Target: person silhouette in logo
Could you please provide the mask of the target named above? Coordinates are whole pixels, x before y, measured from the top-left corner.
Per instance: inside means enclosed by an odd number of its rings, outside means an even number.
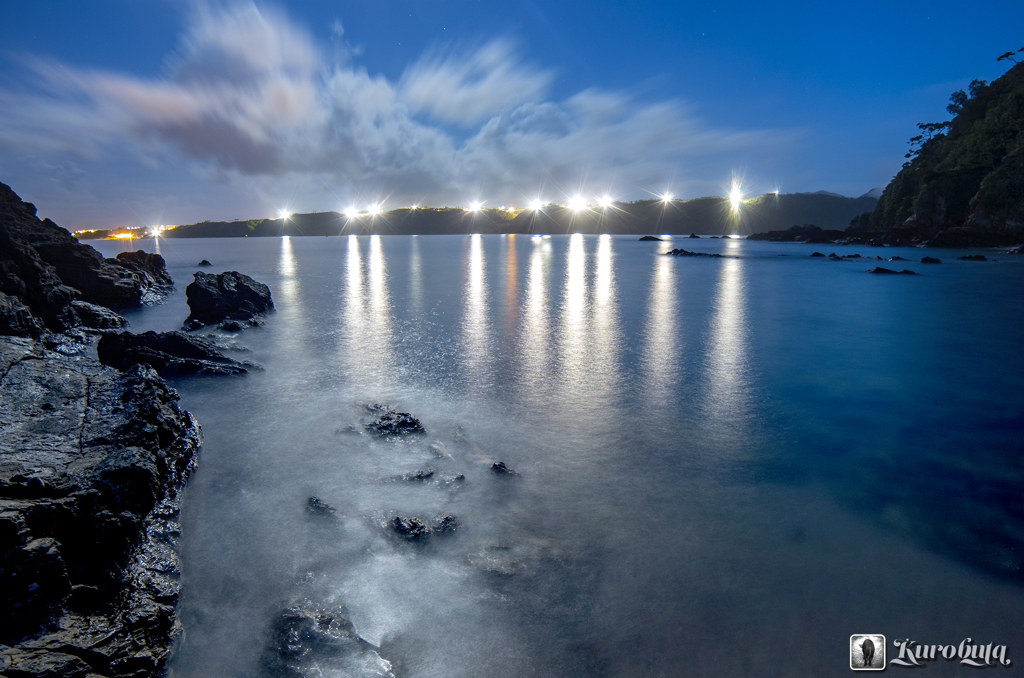
[[[863,641],[861,646],[864,663],[864,667],[869,667],[872,662],[875,649],[873,641],[869,638]]]

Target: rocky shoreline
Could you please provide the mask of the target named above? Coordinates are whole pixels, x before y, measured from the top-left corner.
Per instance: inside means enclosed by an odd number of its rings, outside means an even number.
[[[88,345],[97,339],[136,337],[122,330],[128,323],[115,310],[160,302],[174,287],[161,256],[139,251],[108,259],[49,220],[38,220],[34,205],[22,201],[9,187],[0,183],[0,582],[0,676],[52,678],[141,677],[159,674],[181,629],[175,610],[180,591],[178,504],[185,483],[196,462],[203,436],[197,420],[178,406],[178,395],[146,359],[121,360],[115,369],[86,356]],[[203,356],[212,365],[241,365],[225,359],[205,343]],[[194,337],[179,343],[192,348]]]

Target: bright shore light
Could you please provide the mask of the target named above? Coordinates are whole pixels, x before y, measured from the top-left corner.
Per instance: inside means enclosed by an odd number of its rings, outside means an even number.
[[[734,182],[731,189],[729,198],[731,205],[733,211],[738,211],[743,200],[743,195],[739,184]]]
[[[418,209],[418,204],[412,204],[410,208],[411,210],[415,210]]]
[[[473,212],[478,212],[482,207],[482,202],[471,202],[469,206],[468,211]]]
[[[279,218],[283,220],[284,220],[288,219],[291,215],[290,211],[284,210],[280,210],[279,213]]]
[[[345,209],[344,215],[349,219],[355,219],[358,215],[358,209],[354,206],[350,206]]]
[[[603,208],[609,208],[612,204],[613,200],[609,195],[604,195],[598,199],[598,205]]]
[[[586,204],[584,200],[581,196],[577,195],[570,199],[568,206],[571,209],[576,212],[586,209]]]
[[[382,205],[378,203],[368,206],[368,213],[372,216],[376,216],[380,214],[382,210]]]
[[[534,211],[540,211],[544,204],[541,199],[537,199],[530,202],[530,208]]]

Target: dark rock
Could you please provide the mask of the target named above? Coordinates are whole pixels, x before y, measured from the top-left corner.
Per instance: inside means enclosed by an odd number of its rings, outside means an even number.
[[[417,517],[396,516],[391,520],[390,525],[393,531],[400,536],[410,541],[414,541],[423,540],[429,537],[431,532],[430,527]]]
[[[518,475],[515,471],[508,467],[504,462],[500,461],[492,462],[491,469],[495,474],[502,475]]]
[[[121,373],[86,359],[63,357],[30,339],[0,338],[0,431],[0,581],[0,676],[121,676],[158,674],[180,629],[174,610],[180,588],[177,550],[179,494],[195,462],[202,435],[193,417],[178,407],[176,394],[146,365]]]
[[[290,606],[279,614],[271,624],[271,642],[264,654],[262,663],[263,675],[269,678],[314,676],[344,676],[352,678],[394,678],[391,663],[381,657],[378,649],[359,636],[351,622],[345,618],[343,608],[316,605],[307,599]]]
[[[204,375],[223,375],[244,373],[252,369],[261,369],[257,364],[246,361],[238,362],[221,354],[213,343],[203,338],[178,331],[159,333],[149,331],[142,334],[133,334],[129,332],[108,333],[101,337],[97,345],[97,355],[103,364],[123,370],[139,363],[148,364],[164,377],[195,374]]]
[[[700,257],[719,258],[723,258],[721,254],[715,253],[705,253],[693,252],[680,248],[671,250],[668,254],[678,256]]]
[[[128,325],[128,321],[117,313],[105,307],[81,301],[70,302],[81,324],[87,327],[103,330],[122,329]]]
[[[0,335],[40,338],[46,330],[42,322],[33,316],[31,310],[16,297],[9,296],[0,291]]]
[[[815,257],[825,257],[826,255],[820,252],[815,251],[810,255],[808,256]]]
[[[843,258],[853,259],[854,258],[861,258],[861,255],[858,253],[853,253],[855,254],[843,255]]]
[[[661,238],[649,235],[646,235],[639,238],[639,241],[657,241],[661,242],[662,240]]]
[[[812,224],[795,225],[787,229],[749,235],[747,240],[759,240],[775,242],[793,242],[826,243],[835,241],[844,240],[848,237],[847,232],[835,230],[824,230]]]
[[[443,513],[434,517],[432,522],[433,532],[440,534],[457,531],[459,523],[456,517],[450,514]]]
[[[202,260],[195,265],[205,267],[209,266],[212,266],[211,262],[205,259]]]
[[[988,261],[986,256],[978,254],[974,255],[968,255],[957,257],[958,260],[973,261]]]
[[[370,430],[383,435],[422,434],[425,430],[420,421],[409,413],[399,412],[393,408],[385,405],[376,404],[369,409],[379,415],[365,427]]]
[[[190,315],[185,322],[186,328],[193,329],[197,322],[200,326],[229,321],[236,321],[241,326],[257,324],[261,315],[273,309],[269,287],[233,270],[219,274],[194,273],[194,281],[187,286],[186,291],[187,302],[190,308]]]
[[[0,183],[0,293],[17,299],[49,330],[59,332],[76,326],[80,322],[70,303],[76,299],[111,308],[135,307],[146,299],[152,281],[146,276],[126,267],[115,260],[106,260],[92,247],[80,243],[67,231],[47,219],[40,221],[36,216],[35,206],[24,202],[5,184]],[[14,322],[14,330],[20,334],[27,332],[24,314]]]
[[[710,236],[710,239],[719,239],[719,236]]]
[[[112,261],[136,273],[144,283],[145,289],[142,299],[143,303],[151,303],[159,300],[164,295],[172,290],[174,286],[173,281],[166,269],[165,261],[161,255],[153,253],[148,253],[141,250],[133,252],[121,252]]]
[[[897,261],[908,261],[908,259],[898,256],[893,256],[886,259],[891,262]]]
[[[1024,254],[1024,245],[1023,245],[1012,248],[1006,252],[1008,254]]]
[[[335,515],[336,509],[317,497],[312,496],[307,499],[306,511],[311,514],[323,517],[329,517]]]
[[[904,269],[900,271],[897,271],[881,267],[875,267],[868,270],[869,273],[886,274],[902,274],[917,275],[916,273],[908,269]]]
[[[692,233],[687,237],[692,239],[695,238],[699,238],[701,237],[695,234],[696,233]]]
[[[920,263],[931,264],[942,264],[941,260],[930,256],[926,256],[922,258]]]
[[[431,479],[435,474],[435,469],[429,469],[427,470],[419,470],[404,474],[400,479],[407,481],[425,481]]]

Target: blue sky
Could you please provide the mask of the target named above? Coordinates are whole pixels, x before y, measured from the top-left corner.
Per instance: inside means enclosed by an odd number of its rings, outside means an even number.
[[[0,0],[5,39],[0,52],[0,179],[51,218],[70,229],[272,216],[279,211],[325,211],[383,201],[386,208],[407,205],[524,204],[535,197],[560,202],[577,193],[633,200],[670,191],[681,198],[726,193],[735,177],[748,194],[826,190],[853,196],[885,184],[898,170],[916,122],[944,120],[949,94],[974,78],[993,79],[1007,69],[995,56],[1024,46],[1024,3],[729,3],[377,0],[274,3],[98,0],[88,3]]]

